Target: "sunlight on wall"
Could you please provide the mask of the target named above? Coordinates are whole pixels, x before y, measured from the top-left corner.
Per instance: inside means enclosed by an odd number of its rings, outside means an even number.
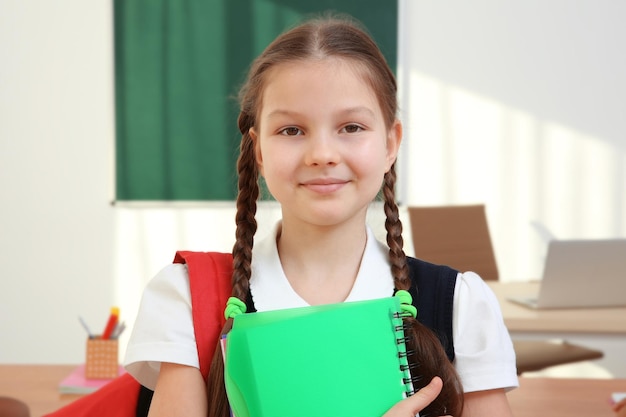
[[[546,123],[542,130],[544,144],[544,170],[546,178],[542,195],[545,220],[559,237],[592,236],[606,236],[620,223],[620,213],[611,210],[615,207],[619,207],[619,202],[615,200],[615,196],[620,196],[619,187],[623,185],[619,175],[621,170],[619,152],[596,138],[588,137],[559,125]]]
[[[155,274],[172,261],[177,250],[217,251],[229,251],[234,241],[234,203],[215,203],[204,205],[162,203],[164,204],[129,205],[115,209],[116,220],[115,292],[123,315],[129,328],[132,329],[144,287]],[[125,348],[130,334],[130,330],[121,337],[120,346]],[[120,351],[122,359],[125,351]]]
[[[615,237],[625,234],[626,213],[624,209],[625,169],[625,152],[604,141],[504,104],[413,71],[400,77],[404,93],[401,99],[402,114],[405,130],[400,183],[404,203],[410,205],[485,204],[502,281],[524,280],[540,277],[545,243],[531,225],[533,221],[541,223],[559,238],[584,238]]]

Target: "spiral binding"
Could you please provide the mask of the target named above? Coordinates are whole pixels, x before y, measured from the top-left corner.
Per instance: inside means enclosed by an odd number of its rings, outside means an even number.
[[[416,372],[421,366],[419,362],[409,362],[407,357],[415,355],[416,351],[412,349],[408,349],[406,344],[411,338],[408,334],[408,330],[411,326],[410,322],[408,323],[402,320],[402,323],[394,325],[394,330],[403,337],[397,337],[396,341],[399,347],[398,354],[401,363],[400,366],[400,370],[403,374],[402,382],[405,386],[405,392],[408,397],[414,395],[418,390],[414,388],[418,383],[424,379],[423,375]],[[394,319],[403,319],[413,316],[407,312],[397,312],[393,313]],[[420,417],[434,417],[429,413],[425,414],[420,412]]]
[[[400,351],[398,354],[398,357],[401,358],[406,358],[409,356],[414,354],[416,352],[413,350],[408,350],[404,351]]]
[[[394,312],[393,315],[394,318],[409,318],[414,316],[410,313],[405,311],[400,311],[402,312]]]
[[[408,330],[412,325],[403,321],[401,325],[397,325],[393,328],[396,332],[401,333],[403,337],[396,338],[396,342],[398,345],[403,347],[403,349],[399,349],[398,356],[401,361],[400,369],[403,373],[405,375],[402,380],[406,387],[405,392],[407,396],[413,395],[418,391],[414,389],[416,384],[423,380],[423,376],[415,372],[421,366],[419,362],[409,362],[408,357],[413,355],[417,352],[412,349],[407,349],[407,343],[411,340],[411,336],[408,336]],[[409,317],[412,317],[410,313],[399,312],[401,313],[394,313],[394,317],[398,319]]]
[[[404,318],[413,317],[409,312],[393,312],[393,318],[397,321],[394,325],[394,330],[396,333],[396,343],[398,347],[399,368],[402,374],[402,382],[404,385],[404,390],[407,397],[414,394],[413,381],[415,378],[412,371],[417,368],[417,366],[408,362],[408,356],[415,354],[414,350],[407,349],[407,343],[410,339],[407,331],[410,325],[404,322]]]
[[[419,364],[415,363],[410,363],[407,365],[401,365],[401,370],[404,371],[408,370],[409,371],[416,369],[417,369],[421,366]]]

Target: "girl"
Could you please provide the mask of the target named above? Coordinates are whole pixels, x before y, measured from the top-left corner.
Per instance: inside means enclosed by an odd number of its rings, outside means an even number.
[[[260,311],[392,296],[395,290],[411,288],[407,258],[403,251],[402,228],[394,195],[396,177],[394,166],[402,135],[402,125],[397,118],[396,79],[373,40],[353,22],[346,19],[311,20],[279,36],[254,62],[240,94],[239,128],[242,136],[238,165],[239,181],[232,295],[245,301],[250,293],[255,308]],[[505,389],[517,386],[514,353],[495,298],[475,273],[458,274],[454,288],[452,328],[456,372],[446,357],[439,341],[427,328],[411,318],[415,354],[409,359],[430,384],[389,411],[385,417],[409,417],[424,409],[429,415],[510,416]],[[149,416],[225,416],[222,359],[216,358],[210,374],[209,397],[200,373],[191,318],[187,272],[183,265],[169,265],[153,279],[146,290],[127,351],[127,370],[146,386],[155,390]],[[281,204],[282,218],[271,236],[254,245],[255,217],[259,174],[263,176],[272,195]],[[387,247],[377,241],[365,222],[368,206],[382,188],[386,217]]]

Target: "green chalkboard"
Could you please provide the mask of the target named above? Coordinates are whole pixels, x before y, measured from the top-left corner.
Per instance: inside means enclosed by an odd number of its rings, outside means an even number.
[[[116,201],[233,200],[236,196],[236,173],[235,166],[240,138],[236,122],[238,111],[236,96],[251,61],[280,33],[305,17],[329,11],[350,14],[364,24],[378,43],[393,69],[396,65],[397,23],[397,1],[374,0],[114,0],[116,120]]]

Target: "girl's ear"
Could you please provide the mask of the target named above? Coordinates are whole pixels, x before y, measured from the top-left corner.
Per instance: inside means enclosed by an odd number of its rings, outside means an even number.
[[[263,175],[263,161],[260,143],[257,132],[254,128],[250,128],[248,132],[253,143],[254,149],[254,154],[258,169],[260,174]]]
[[[389,130],[387,138],[387,161],[386,172],[388,172],[395,161],[396,161],[402,138],[403,131],[401,122],[397,118]]]

